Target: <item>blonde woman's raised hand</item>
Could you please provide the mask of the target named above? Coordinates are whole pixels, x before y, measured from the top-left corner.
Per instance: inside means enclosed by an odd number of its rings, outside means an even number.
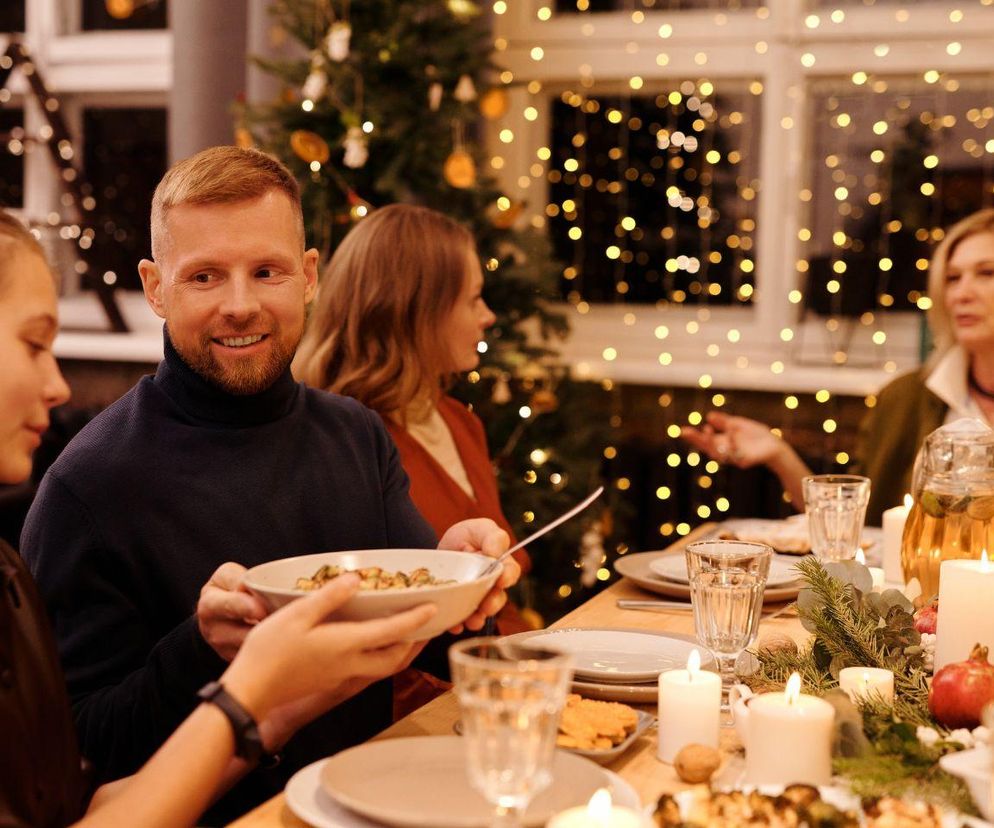
[[[681,428],[681,437],[692,446],[716,461],[734,465],[740,468],[748,468],[758,465],[773,465],[783,453],[786,445],[766,424],[744,417],[712,411],[707,414],[705,424],[699,429],[687,426]]]

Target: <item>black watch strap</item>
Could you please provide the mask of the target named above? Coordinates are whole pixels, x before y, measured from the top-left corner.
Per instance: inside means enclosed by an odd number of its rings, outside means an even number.
[[[235,753],[239,757],[253,763],[257,761],[264,755],[265,751],[256,721],[250,713],[232,696],[228,693],[220,682],[210,682],[198,691],[198,697],[217,706],[227,717],[232,727],[235,740]]]

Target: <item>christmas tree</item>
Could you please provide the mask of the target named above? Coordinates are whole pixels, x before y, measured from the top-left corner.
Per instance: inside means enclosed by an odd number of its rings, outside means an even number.
[[[442,211],[467,224],[475,236],[486,273],[485,299],[498,316],[480,366],[452,392],[472,406],[486,426],[505,513],[520,538],[577,502],[600,482],[610,404],[607,392],[598,385],[572,382],[554,351],[555,339],[567,331],[565,316],[549,308],[563,266],[553,260],[545,234],[524,222],[523,205],[505,196],[493,180],[481,172],[480,118],[500,118],[509,102],[494,61],[488,23],[471,0],[282,0],[273,7],[274,22],[304,47],[302,60],[259,63],[285,83],[281,100],[242,109],[235,140],[256,145],[282,158],[299,176],[309,236],[326,259],[352,225],[376,207],[395,202],[416,203]],[[531,546],[534,571],[518,599],[552,619],[582,597],[578,580],[592,586],[608,562],[602,541],[611,528],[606,498],[585,515]],[[542,345],[528,339],[526,326],[538,332]]]

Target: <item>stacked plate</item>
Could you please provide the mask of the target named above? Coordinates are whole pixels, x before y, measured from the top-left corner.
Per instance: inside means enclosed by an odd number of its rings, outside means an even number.
[[[298,817],[316,828],[381,828],[388,825],[403,828],[488,828],[492,817],[492,807],[468,783],[463,742],[459,736],[428,736],[372,741],[307,766],[292,777],[285,790],[287,806]],[[586,759],[558,750],[555,755],[552,784],[537,796],[524,816],[526,826],[543,826],[553,814],[585,802],[601,787],[609,788],[614,802],[637,810],[641,808],[637,792],[623,779]]]
[[[659,672],[684,667],[692,650],[698,649],[706,665],[710,662],[710,656],[692,637],[639,630],[606,628],[602,629],[568,629],[532,631],[505,637],[502,641],[537,649],[572,653],[575,660],[573,690],[589,698],[613,700],[631,703],[651,703],[657,701]]]
[[[646,590],[673,597],[690,599],[690,590],[685,557],[682,551],[672,552],[660,551],[631,554],[617,558],[613,565],[617,572]],[[768,602],[790,601],[796,598],[800,588],[797,572],[794,568],[798,557],[775,555],[771,561],[770,573],[763,599]]]

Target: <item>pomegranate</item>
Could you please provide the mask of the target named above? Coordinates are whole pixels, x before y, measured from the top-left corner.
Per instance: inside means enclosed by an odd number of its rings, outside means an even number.
[[[939,723],[951,729],[966,727],[972,729],[980,724],[982,708],[994,699],[994,666],[988,660],[988,648],[977,643],[966,661],[948,664],[940,669],[934,676],[929,697],[929,707],[932,714]]]
[[[914,627],[920,633],[936,634],[938,601],[934,601],[920,609],[914,614]]]

